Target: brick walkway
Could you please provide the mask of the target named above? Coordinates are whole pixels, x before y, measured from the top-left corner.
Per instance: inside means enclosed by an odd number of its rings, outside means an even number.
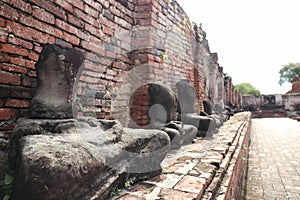
[[[300,122],[286,118],[267,118],[263,119],[252,119],[251,137],[248,178],[247,183],[247,187],[246,200],[273,199],[300,199]]]

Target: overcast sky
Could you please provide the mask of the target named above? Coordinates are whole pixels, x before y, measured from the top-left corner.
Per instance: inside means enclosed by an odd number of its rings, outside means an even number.
[[[283,94],[292,88],[290,84],[279,85],[279,71],[282,65],[292,62],[300,62],[300,0],[177,0],[192,21],[198,24],[202,23],[203,28],[207,35],[211,52],[217,52],[219,57],[219,64],[224,68],[224,72],[229,74],[233,79],[234,84],[243,83],[250,83],[264,94]]]

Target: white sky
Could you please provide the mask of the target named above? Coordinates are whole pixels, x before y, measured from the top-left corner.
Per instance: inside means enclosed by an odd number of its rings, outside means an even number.
[[[292,62],[300,62],[300,0],[177,0],[192,21],[198,24],[202,23],[204,31],[206,32],[211,52],[217,52],[219,57],[219,64],[224,68],[224,72],[229,74],[233,79],[233,84],[244,83],[249,83],[261,91],[262,94],[283,94],[292,88],[290,84],[279,85],[279,71],[282,65]]]

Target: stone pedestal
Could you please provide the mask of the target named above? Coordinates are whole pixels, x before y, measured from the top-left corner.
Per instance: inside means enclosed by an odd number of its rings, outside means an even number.
[[[118,187],[123,187],[128,177],[132,177],[135,181],[154,176],[161,172],[161,163],[170,148],[170,138],[165,132],[158,130],[127,129],[122,127],[118,121],[101,120],[88,117],[79,117],[73,120],[72,105],[73,92],[76,75],[83,60],[83,54],[76,50],[48,44],[44,46],[37,65],[38,86],[36,95],[33,99],[28,118],[22,118],[18,120],[12,135],[10,158],[10,164],[16,173],[14,192],[14,199],[48,200],[67,199],[107,199],[111,191]]]

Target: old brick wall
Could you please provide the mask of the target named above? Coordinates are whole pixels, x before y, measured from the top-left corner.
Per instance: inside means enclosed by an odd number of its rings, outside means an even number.
[[[142,111],[134,117],[137,125],[145,125],[150,121],[146,109],[149,96],[146,91],[134,92],[139,88],[147,88],[146,85],[150,83],[156,83],[168,86],[176,93],[175,84],[182,79],[188,79],[195,89],[197,100],[195,107],[195,112],[202,110],[202,100],[209,97],[214,103],[222,101],[225,96],[223,81],[223,70],[219,70],[217,55],[210,52],[206,35],[202,28],[191,22],[188,17],[177,2],[172,0],[73,0],[1,0],[0,5],[0,122],[1,137],[9,135],[17,118],[25,116],[37,86],[35,67],[35,63],[38,59],[43,45],[47,43],[58,44],[78,49],[84,53],[85,59],[82,72],[77,87],[76,107],[81,115],[90,115],[100,118],[119,119],[123,125],[128,125],[132,120],[130,114],[131,107],[130,102],[133,94],[139,94],[135,101],[144,103],[134,105],[134,109]],[[226,103],[233,103],[232,84],[230,80]]]
[[[106,67],[115,58],[117,53],[121,54],[129,49],[128,41],[124,38],[124,42],[111,41],[111,37],[118,31],[128,32],[132,27],[133,21],[132,17],[134,9],[134,5],[132,1],[127,1],[121,4],[116,1],[92,1],[88,0],[66,1],[52,0],[54,1],[38,0],[23,1],[17,0],[5,0],[0,2],[0,39],[0,58],[1,62],[0,69],[0,117],[1,123],[0,130],[2,134],[10,131],[15,119],[24,116],[37,86],[35,68],[34,64],[38,59],[43,44],[48,43],[54,43],[68,46],[79,49],[84,52],[86,58],[85,65],[85,69],[80,79],[84,82],[80,86],[80,91],[86,91],[85,88],[95,90],[101,90],[109,85],[113,85],[113,80],[117,74],[121,71],[127,70],[128,66],[118,65],[111,66],[110,68]],[[105,115],[105,109],[98,115]],[[108,104],[104,99],[101,105]]]
[[[84,70],[80,78],[80,82],[78,86],[79,102],[79,108],[81,112],[103,118],[112,118],[113,113],[118,118],[124,117],[120,113],[124,113],[123,106],[128,107],[128,101],[118,101],[114,108],[114,113],[111,112],[113,88],[118,87],[118,83],[123,83],[127,72],[135,68],[140,69],[139,74],[144,83],[151,82],[160,82],[174,88],[175,83],[182,78],[188,78],[196,89],[197,96],[199,101],[195,108],[199,112],[202,108],[202,99],[209,95],[205,92],[204,79],[209,81],[208,66],[211,58],[205,34],[202,29],[191,23],[181,7],[174,1],[166,1],[134,0],[126,1],[104,0],[78,0],[74,1],[48,0],[3,0],[0,4],[0,42],[1,58],[0,73],[0,106],[1,134],[5,134],[11,130],[16,119],[25,115],[37,85],[36,81],[35,64],[44,43],[54,43],[76,48],[84,52],[85,57]],[[97,98],[99,92],[104,92],[104,98]],[[132,90],[126,93],[131,94]]]

